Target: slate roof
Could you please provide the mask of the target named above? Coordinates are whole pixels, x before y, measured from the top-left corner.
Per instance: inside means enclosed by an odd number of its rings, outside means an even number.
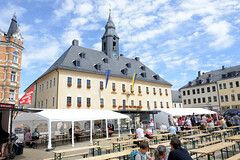
[[[181,103],[182,101],[181,96],[181,92],[177,90],[171,90],[172,96],[172,102],[175,103],[173,102],[177,103]]]
[[[200,74],[197,78],[193,80],[188,82],[188,84],[187,84],[180,89],[185,88],[186,88],[195,86],[208,84],[215,83],[221,80],[229,79],[231,78],[240,77],[240,65],[235,66],[231,67],[226,67],[222,66],[222,69],[215,70]],[[201,83],[198,82],[202,81],[201,82]]]
[[[16,18],[15,15],[12,19],[10,26],[8,30],[7,35],[10,36],[17,31],[17,27],[18,29],[17,24]]]
[[[162,84],[171,85],[171,84],[159,76],[159,80],[157,80],[152,76],[154,75],[158,75],[146,66],[145,71],[140,68],[141,66],[145,66],[143,63],[138,60],[134,59],[127,58],[123,56],[119,56],[118,60],[113,59],[109,57],[103,52],[90,49],[78,46],[79,45],[73,45],[65,51],[53,64],[45,73],[38,78],[40,78],[57,69],[62,69],[83,72],[97,74],[105,75],[105,70],[107,69],[111,69],[111,73],[110,76],[125,78],[132,79],[133,73],[137,73],[137,80],[145,81],[150,82]],[[73,61],[78,60],[80,61],[80,67],[76,67],[73,62]],[[101,70],[97,70],[94,66],[96,64],[100,64],[101,66]],[[121,70],[127,68],[127,75],[122,74]],[[81,53],[85,53],[86,57],[82,58],[78,55]],[[139,73],[143,73],[144,71],[146,74],[146,78],[143,78]],[[103,58],[108,58],[108,63],[104,63]],[[128,63],[131,63],[131,68],[129,68],[125,65]]]

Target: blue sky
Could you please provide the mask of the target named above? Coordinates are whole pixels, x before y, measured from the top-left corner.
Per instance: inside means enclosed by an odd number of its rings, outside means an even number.
[[[172,89],[178,89],[197,76],[199,70],[204,72],[217,69],[223,65],[227,67],[240,65],[240,0],[219,0],[215,1],[207,0],[179,0],[175,1],[169,0],[100,0],[10,0],[0,0],[0,6],[2,6],[0,12],[0,29],[7,32],[12,16],[16,12],[20,30],[24,39],[24,46],[20,87],[20,95],[23,95],[23,90],[35,80],[70,46],[73,39],[78,39],[81,46],[94,49],[100,50],[101,38],[104,32],[104,27],[107,21],[109,12],[109,4],[111,4],[112,13],[111,14],[117,29],[117,33],[120,38],[120,52],[126,56],[132,58],[139,55],[141,61],[173,85]]]

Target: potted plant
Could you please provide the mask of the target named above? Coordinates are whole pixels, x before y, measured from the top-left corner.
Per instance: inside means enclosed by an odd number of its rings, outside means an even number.
[[[77,88],[81,88],[81,85],[77,85]]]
[[[99,106],[102,108],[104,108],[104,105],[102,104]]]
[[[91,105],[92,104],[87,104],[87,107],[90,107]]]
[[[73,85],[70,83],[68,83],[67,86],[70,87]]]
[[[147,91],[147,94],[149,94],[149,91]]]
[[[100,87],[100,90],[103,90],[103,87]]]
[[[160,96],[162,96],[162,93],[160,93]]]
[[[126,90],[125,89],[122,90],[125,94]]]
[[[92,86],[87,86],[88,89],[92,88],[90,87]]]
[[[122,106],[117,107],[120,108],[122,108]]]
[[[154,95],[156,95],[156,92],[154,92]]]
[[[167,108],[170,108],[168,105]]]
[[[71,105],[71,103],[67,103],[67,106],[70,107]]]
[[[137,108],[137,106],[134,106],[134,108]]]
[[[81,104],[77,104],[78,107],[81,107]]]
[[[166,96],[168,96],[168,93],[166,93]]]
[[[153,107],[156,108],[157,108],[157,106]]]
[[[161,108],[164,108],[162,105]]]
[[[139,94],[141,94],[141,91],[139,91]]]
[[[116,90],[116,88],[111,89],[115,92]]]
[[[113,108],[116,108],[116,105],[113,105]]]
[[[131,91],[132,95],[134,92],[135,91]]]

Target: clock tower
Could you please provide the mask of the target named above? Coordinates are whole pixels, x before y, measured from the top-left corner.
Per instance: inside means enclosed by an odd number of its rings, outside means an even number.
[[[102,52],[103,52],[108,56],[114,59],[118,59],[119,55],[119,38],[116,33],[115,30],[116,29],[111,17],[111,14],[109,14],[109,16],[107,24],[105,26],[105,32],[102,38]]]

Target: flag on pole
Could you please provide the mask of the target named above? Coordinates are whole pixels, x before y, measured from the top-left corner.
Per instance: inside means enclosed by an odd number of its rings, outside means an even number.
[[[34,85],[19,101],[20,106],[22,104],[31,104],[32,102],[32,98],[34,89]]]
[[[110,69],[106,69],[105,72],[106,78],[106,82],[105,88],[106,90],[107,86],[109,78],[111,71]]]
[[[132,91],[133,91],[134,86],[137,75],[135,72],[133,75],[132,84],[131,92]]]

